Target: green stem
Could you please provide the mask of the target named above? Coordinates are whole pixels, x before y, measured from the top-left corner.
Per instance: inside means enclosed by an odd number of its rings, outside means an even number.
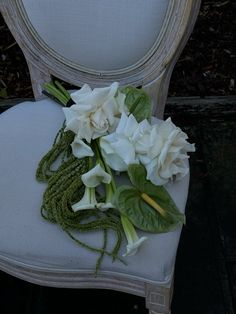
[[[104,169],[111,177],[111,181],[110,183],[113,193],[115,193],[117,188],[116,189],[116,185],[113,174],[110,167],[108,166],[103,157],[101,153],[100,147],[99,140],[96,140],[95,143],[95,149],[98,155],[99,155],[99,159],[101,160],[103,165],[104,165]]]
[[[97,163],[99,163],[102,168],[111,176],[111,181],[109,184],[105,184],[106,202],[107,203],[111,202],[112,203],[113,196],[116,190],[116,186],[114,178],[112,172],[110,168],[106,163],[101,153],[99,142],[99,140],[95,140],[94,142],[93,140],[93,147],[95,152]]]
[[[92,169],[93,167],[93,158],[92,157],[88,157],[88,171]]]
[[[105,169],[107,173],[111,175],[111,182],[110,184],[113,191],[113,193],[115,193],[117,188],[116,189],[116,184],[114,179],[113,174],[110,167],[105,163]]]
[[[62,86],[60,82],[56,81],[54,81],[55,86],[59,89],[62,94],[67,98],[67,101],[69,101],[71,97],[70,96],[69,92]]]
[[[126,216],[125,216],[121,214],[121,220],[122,226],[126,236],[128,243],[131,243],[138,238],[137,235],[137,234],[133,225]]]
[[[55,97],[62,103],[65,105],[67,104],[68,100],[66,96],[51,83],[45,83],[43,86],[49,93]]]

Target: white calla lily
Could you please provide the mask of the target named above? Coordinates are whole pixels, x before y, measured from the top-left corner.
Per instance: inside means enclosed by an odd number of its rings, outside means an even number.
[[[95,156],[94,155],[94,153],[89,145],[88,145],[81,139],[76,136],[75,136],[74,140],[71,144],[73,155],[78,158],[89,157]]]
[[[93,188],[85,187],[85,191],[83,196],[81,200],[72,206],[72,208],[74,212],[82,210],[93,209],[97,208],[96,207],[97,202],[95,193],[95,189]]]
[[[105,211],[111,208],[114,208],[114,206],[112,203],[108,202],[107,203],[97,202],[96,196],[95,192],[96,194],[95,188],[91,188],[86,186],[84,194],[81,200],[73,205],[72,204],[72,208],[74,212],[83,210],[94,209],[98,209],[102,211]]]
[[[96,204],[96,208],[100,210],[101,211],[105,211],[111,208],[115,208],[115,207],[112,203],[108,202],[109,203],[103,203],[101,202]]]
[[[127,250],[125,254],[123,254],[124,257],[128,256],[132,256],[136,254],[139,248],[142,244],[143,242],[147,240],[147,237],[143,237],[139,238],[133,225],[128,218],[123,215],[121,215],[121,220],[124,231],[128,242],[126,249]]]
[[[95,187],[96,187],[102,183],[109,184],[111,181],[111,175],[104,171],[100,164],[98,164],[86,173],[81,176],[82,182],[84,183],[85,187],[85,191],[83,196],[81,200],[72,206],[73,211],[76,211],[90,209],[100,209],[98,210],[104,211],[110,208],[114,208],[114,206],[109,200],[104,203],[102,202],[97,202],[96,196],[96,192]]]
[[[111,175],[104,171],[104,170],[99,163],[97,165],[86,173],[81,176],[82,182],[88,187],[95,187],[102,183],[109,184],[111,181]]]

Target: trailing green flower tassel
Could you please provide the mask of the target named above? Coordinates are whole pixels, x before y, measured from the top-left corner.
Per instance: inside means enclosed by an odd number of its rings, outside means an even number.
[[[38,166],[36,177],[38,181],[47,182],[47,187],[44,193],[41,209],[42,216],[47,220],[51,222],[56,223],[61,226],[64,231],[78,244],[85,248],[98,253],[99,255],[96,265],[95,270],[97,272],[101,264],[104,255],[110,256],[113,260],[117,259],[121,260],[118,255],[122,240],[123,231],[120,221],[114,209],[110,209],[105,212],[102,212],[96,209],[89,209],[85,211],[73,212],[71,206],[82,198],[84,191],[84,187],[81,176],[88,171],[88,158],[78,159],[72,154],[70,145],[74,137],[73,133],[69,131],[64,132],[64,126],[58,133],[54,143],[50,151],[43,157]],[[79,240],[78,236],[74,236],[80,232],[89,232],[98,230],[104,232],[103,240],[103,244],[101,248],[91,246]],[[116,234],[116,242],[112,250],[108,251],[107,247],[108,243],[108,239],[107,235],[109,230]],[[61,163],[57,169],[52,168],[59,159]]]

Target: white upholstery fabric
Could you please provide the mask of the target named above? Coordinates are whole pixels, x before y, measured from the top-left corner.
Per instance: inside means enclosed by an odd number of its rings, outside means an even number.
[[[111,70],[123,68],[133,64],[142,58],[154,44],[160,31],[169,4],[169,0],[101,0],[71,0],[67,1],[61,0],[42,0],[38,1],[32,0],[23,0],[26,12],[33,26],[37,32],[49,47],[53,48],[56,52],[70,60],[80,65],[97,70]]]
[[[40,206],[45,185],[35,180],[35,172],[38,162],[51,146],[53,140],[64,119],[61,107],[50,100],[44,100],[37,102],[24,102],[7,111],[0,115],[0,240],[0,257],[7,257],[14,261],[19,261],[29,265],[34,265],[54,271],[58,269],[75,270],[94,270],[97,255],[90,252],[74,243],[56,224],[51,224],[42,218],[40,212]],[[127,258],[128,265],[126,266],[117,261],[113,264],[110,259],[106,257],[102,265],[102,270],[128,274],[151,281],[156,281],[162,283],[168,282],[173,270],[175,257],[180,234],[180,229],[173,232],[162,234],[148,234],[149,239],[142,247],[137,255]],[[186,201],[188,185],[188,176],[183,180],[168,187],[169,191],[179,208],[184,211]],[[81,234],[81,239],[87,240],[91,243],[97,243],[100,234],[95,233],[91,234]],[[123,245],[121,252],[126,251]]]

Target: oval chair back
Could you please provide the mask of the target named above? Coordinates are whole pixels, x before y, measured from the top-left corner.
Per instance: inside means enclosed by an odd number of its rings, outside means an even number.
[[[24,53],[29,66],[35,98],[41,99],[42,83],[50,80],[51,75],[78,86],[87,83],[92,86],[101,86],[108,85],[114,81],[118,81],[122,85],[131,85],[144,87],[152,98],[154,115],[161,118],[163,114],[172,70],[191,32],[198,13],[200,1],[192,0],[150,0],[146,1],[140,0],[99,0],[78,1],[72,0],[66,2],[62,0],[54,1],[15,0],[15,1],[2,0],[2,13],[10,29]]]

